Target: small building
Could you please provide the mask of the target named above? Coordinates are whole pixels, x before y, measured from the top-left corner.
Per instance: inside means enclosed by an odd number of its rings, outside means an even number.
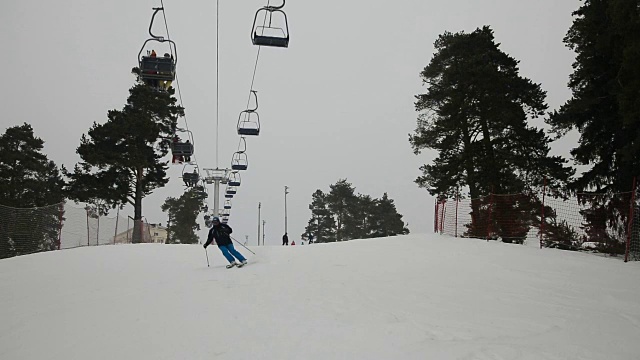
[[[167,238],[167,228],[162,226],[161,224],[153,224],[143,223],[142,234],[142,243],[165,243]],[[132,242],[134,228],[127,229],[127,231],[117,234],[114,241],[117,244],[127,244]]]

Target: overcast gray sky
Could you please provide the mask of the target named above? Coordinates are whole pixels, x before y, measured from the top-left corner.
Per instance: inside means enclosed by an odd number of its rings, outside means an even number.
[[[414,234],[432,231],[433,198],[413,183],[420,165],[431,161],[433,154],[413,155],[407,137],[415,128],[414,95],[424,91],[418,75],[433,55],[433,41],[443,32],[471,31],[483,25],[491,25],[502,50],[521,61],[521,74],[540,84],[547,93],[550,109],[556,109],[571,96],[566,86],[575,54],[561,42],[572,22],[571,12],[579,8],[579,0],[472,0],[326,1],[316,2],[289,0],[285,9],[289,17],[291,40],[289,49],[262,48],[255,86],[260,93],[261,136],[248,139],[249,170],[242,173],[243,185],[234,199],[230,224],[240,240],[248,234],[253,245],[257,234],[257,206],[260,201],[266,223],[267,244],[278,244],[284,231],[284,184],[291,188],[288,198],[290,239],[298,240],[310,216],[308,206],[315,189],[325,190],[339,179],[347,178],[360,193],[378,197],[387,191]],[[26,122],[33,125],[36,135],[45,140],[45,153],[58,164],[71,168],[80,159],[74,150],[93,122],[104,123],[108,109],[121,109],[135,78],[129,72],[137,63],[137,54],[147,35],[152,7],[160,6],[160,0],[104,1],[59,0],[54,2],[22,0],[6,0],[0,13],[0,38],[4,87],[0,87],[0,130]],[[179,55],[178,74],[189,126],[196,136],[196,158],[200,168],[216,166],[215,75],[216,1],[164,0],[171,38],[177,43]],[[220,118],[219,167],[228,167],[239,140],[235,130],[238,113],[245,108],[257,48],[251,44],[250,33],[255,11],[266,3],[262,0],[220,1]],[[171,183],[144,200],[143,211],[148,221],[166,223],[166,215],[159,210],[166,197],[182,194],[181,167],[171,167]],[[569,139],[553,146],[556,152],[565,154],[574,145]]]

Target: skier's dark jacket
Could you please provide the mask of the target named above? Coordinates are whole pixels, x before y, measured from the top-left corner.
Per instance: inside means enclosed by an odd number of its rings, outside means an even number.
[[[215,225],[211,228],[209,232],[207,241],[204,246],[210,245],[213,242],[214,238],[218,246],[224,245],[228,245],[232,243],[232,241],[229,234],[233,233],[232,232],[232,228],[226,224],[220,223],[221,224]]]

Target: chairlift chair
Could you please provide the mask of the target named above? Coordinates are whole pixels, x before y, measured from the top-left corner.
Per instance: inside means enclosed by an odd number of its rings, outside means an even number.
[[[228,181],[228,185],[230,186],[239,187],[241,184],[241,179],[240,174],[238,171],[234,171],[230,173],[229,174]]]
[[[177,48],[174,42],[161,36],[153,35],[152,29],[155,17],[160,10],[164,12],[164,8],[160,7],[161,8],[153,8],[154,12],[149,27],[149,33],[151,38],[146,40],[138,53],[139,73],[140,80],[148,84],[161,81],[174,81],[176,76],[177,54]],[[168,57],[160,56],[142,55],[146,47],[149,42],[169,43],[172,54]]]
[[[227,186],[226,193],[233,194],[235,195],[237,193],[237,189],[235,187],[231,186]]]
[[[232,208],[232,204],[230,200],[226,200],[223,206],[224,209],[230,209]]]
[[[188,172],[182,174],[182,179],[186,185],[190,187],[194,187],[196,183],[197,184],[200,177],[197,172]]]
[[[255,15],[251,34],[253,45],[274,47],[287,48],[289,44],[289,32],[287,15],[282,9],[285,4],[285,0],[284,0],[281,6],[266,6],[258,10]],[[281,14],[282,27],[273,26],[273,14]],[[261,26],[257,25],[260,14],[264,14],[265,23]],[[268,26],[266,23],[268,18]]]
[[[259,114],[256,112],[258,108],[258,104],[257,91],[251,89],[251,94],[253,94],[255,101],[255,107],[241,111],[238,118],[237,127],[237,133],[242,136],[258,136],[260,132],[260,123]]]
[[[172,155],[175,156],[190,157],[192,156],[194,152],[194,148],[192,143],[190,142],[172,142],[171,147]]]
[[[248,161],[247,154],[243,151],[239,151],[234,153],[232,157],[231,166],[232,170],[247,170],[248,168]]]

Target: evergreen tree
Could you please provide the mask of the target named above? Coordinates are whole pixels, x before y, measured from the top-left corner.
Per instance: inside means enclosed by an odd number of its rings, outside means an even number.
[[[327,195],[318,189],[312,196],[312,203],[309,207],[312,214],[302,238],[308,240],[313,236],[316,242],[329,242],[376,237],[383,237],[410,233],[402,220],[402,216],[397,211],[392,199],[385,193],[382,199],[373,199],[370,195],[355,194],[355,188],[344,179],[330,186],[330,191]]]
[[[335,221],[328,207],[327,199],[327,195],[320,190],[317,190],[312,196],[312,202],[309,206],[312,216],[305,229],[305,234],[302,235],[303,239],[309,240],[313,237],[313,241],[318,243],[327,242],[332,242],[336,241],[335,230]]]
[[[60,204],[64,201],[63,189],[64,183],[57,166],[42,153],[44,141],[34,135],[33,128],[27,123],[22,125],[8,128],[4,134],[0,136],[0,205],[21,209],[9,211],[11,218],[4,218],[0,223],[0,258],[8,257],[45,250],[54,250],[58,240],[58,234],[61,217],[62,205],[49,212],[26,208],[44,207],[49,205]],[[28,222],[14,217],[17,211],[29,218]]]
[[[571,151],[574,160],[580,165],[589,165],[590,169],[583,173],[570,185],[575,191],[616,192],[629,192],[632,186],[633,177],[640,175],[640,68],[638,64],[640,56],[640,13],[637,0],[585,0],[583,5],[573,14],[576,18],[564,40],[565,44],[577,53],[569,83],[573,96],[557,111],[552,114],[548,121],[559,136],[574,128],[580,132],[579,145]]]
[[[184,115],[184,109],[177,105],[171,88],[169,92],[157,92],[141,83],[131,88],[127,103],[122,110],[112,110],[108,112],[108,121],[103,124],[94,123],[87,135],[83,135],[77,151],[83,161],[75,165],[74,172],[65,172],[70,180],[67,190],[70,197],[78,201],[94,203],[98,199],[102,200],[112,207],[130,204],[134,206],[135,228],[133,242],[140,242],[140,229],[142,217],[142,199],[155,189],[163,186],[168,182],[167,173],[167,161],[162,160],[169,151],[171,137],[175,131],[178,117]]]
[[[529,126],[528,119],[542,116],[546,111],[545,94],[539,85],[519,75],[518,61],[500,50],[491,29],[486,26],[471,33],[444,33],[435,42],[436,53],[421,74],[424,83],[428,85],[427,93],[417,95],[416,110],[421,112],[415,132],[409,139],[415,153],[419,154],[424,149],[435,149],[439,153],[433,164],[420,167],[423,173],[416,181],[419,186],[427,188],[431,194],[449,197],[456,196],[459,187],[467,187],[471,198],[476,199],[490,193],[518,193],[542,186],[545,177],[549,178],[546,186],[558,189],[571,175],[573,170],[563,165],[566,161],[559,157],[549,156],[549,139],[542,130]],[[472,225],[481,224],[487,208],[481,201],[473,200],[472,205]]]
[[[614,238],[624,242],[626,236],[628,217],[629,198],[621,199],[617,193],[628,192],[632,189],[633,179],[640,175],[640,71],[638,64],[640,57],[640,8],[637,0],[585,0],[581,7],[573,13],[576,19],[564,39],[565,44],[577,53],[573,66],[574,70],[568,84],[572,91],[572,97],[557,111],[551,114],[548,122],[559,137],[574,128],[580,133],[579,145],[570,151],[577,164],[590,166],[569,187],[576,192],[592,192],[605,194],[605,198],[592,197],[586,202],[589,208],[581,210],[585,222],[583,226],[588,236],[587,240],[604,244],[600,249],[615,253],[625,250]]]
[[[402,215],[398,213],[394,203],[394,200],[389,198],[387,193],[384,193],[382,198],[375,201],[375,206],[373,209],[373,213],[370,217],[376,222],[370,225],[372,232],[368,237],[386,237],[396,235],[404,235],[409,234],[409,230],[402,219]]]
[[[171,197],[167,198],[161,208],[163,212],[167,212],[169,217],[167,229],[168,234],[166,243],[171,243],[194,244],[198,243],[198,237],[196,232],[200,227],[196,220],[200,212],[204,210],[206,195],[201,186],[188,189],[178,199]]]
[[[344,179],[340,179],[337,183],[330,186],[330,191],[327,196],[328,208],[334,214],[336,222],[336,241],[349,240],[349,231],[344,230],[354,223],[353,212],[358,202],[354,187]]]

